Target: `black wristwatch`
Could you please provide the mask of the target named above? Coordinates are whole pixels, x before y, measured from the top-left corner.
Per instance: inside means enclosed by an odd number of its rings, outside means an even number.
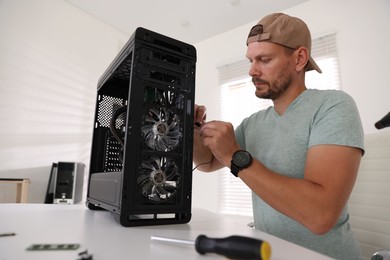
[[[253,159],[251,155],[248,151],[244,150],[238,150],[233,154],[231,162],[231,172],[235,177],[239,177],[238,176],[239,171],[248,167],[252,164]]]

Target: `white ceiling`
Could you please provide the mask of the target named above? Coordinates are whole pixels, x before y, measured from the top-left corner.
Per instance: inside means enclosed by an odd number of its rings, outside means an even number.
[[[198,42],[248,23],[259,20],[263,16],[270,13],[284,10],[308,0],[65,0],[69,3],[124,33],[129,36],[134,32],[137,27],[142,27],[191,44],[194,44]]]

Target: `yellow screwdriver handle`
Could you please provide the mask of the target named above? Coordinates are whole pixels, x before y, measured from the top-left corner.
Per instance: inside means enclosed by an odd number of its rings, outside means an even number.
[[[201,254],[210,253],[215,253],[227,257],[231,259],[252,259],[269,260],[271,255],[271,247],[269,243],[261,240],[248,237],[240,236],[231,236],[224,238],[210,238],[204,235],[199,235],[195,242],[195,247],[197,252]]]

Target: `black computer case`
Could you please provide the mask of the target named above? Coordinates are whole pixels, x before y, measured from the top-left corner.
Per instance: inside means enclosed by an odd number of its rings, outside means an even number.
[[[98,84],[87,199],[87,207],[94,210],[101,209],[111,211],[119,223],[125,226],[153,225],[187,223],[191,218],[193,124],[195,81],[196,49],[191,45],[142,28],[138,28],[99,80]]]

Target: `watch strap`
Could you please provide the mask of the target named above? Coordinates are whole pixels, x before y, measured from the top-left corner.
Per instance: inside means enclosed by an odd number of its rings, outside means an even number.
[[[231,162],[231,173],[236,177],[238,177],[238,173],[240,170],[240,169],[233,161],[232,159]]]

